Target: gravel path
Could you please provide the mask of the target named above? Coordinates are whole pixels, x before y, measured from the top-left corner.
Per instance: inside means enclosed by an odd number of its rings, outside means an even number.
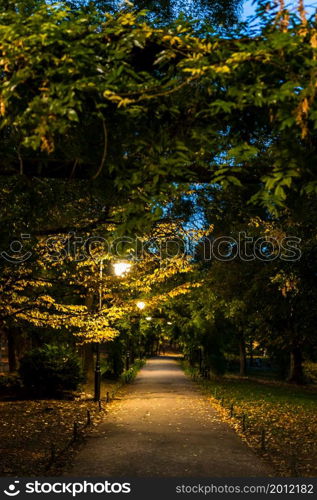
[[[192,381],[186,377],[175,359],[166,356],[149,360],[121,400],[114,402],[108,414],[75,458],[72,470],[66,474],[69,476],[146,477],[264,477],[272,474],[268,467],[247,447],[227,424],[221,421],[219,416]]]

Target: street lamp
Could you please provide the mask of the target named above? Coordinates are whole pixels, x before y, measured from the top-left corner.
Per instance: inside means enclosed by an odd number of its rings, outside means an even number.
[[[95,376],[94,399],[96,402],[100,401],[101,387],[101,377],[100,354],[100,342],[97,342],[96,347],[96,355]],[[127,262],[120,261],[113,264],[115,276],[122,276],[131,269],[131,264]],[[102,289],[103,267],[103,262],[101,259],[100,263],[99,272],[100,283],[99,288],[99,312],[101,315],[102,307]]]
[[[113,264],[114,271],[115,275],[120,277],[130,270],[131,266],[131,264],[127,262],[123,262],[123,261],[121,262],[117,262]]]
[[[139,309],[142,310],[145,308],[146,304],[146,303],[142,301],[138,301],[137,304],[136,304]]]

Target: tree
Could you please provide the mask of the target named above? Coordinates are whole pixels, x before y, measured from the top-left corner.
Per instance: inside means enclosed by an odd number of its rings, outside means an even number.
[[[257,176],[259,191],[254,196],[272,209],[284,204],[288,189],[315,192],[315,178],[310,166],[315,161],[314,132],[314,84],[315,23],[293,16],[287,21],[288,12],[271,12],[262,14],[261,32],[255,37],[240,28],[222,38],[220,34],[196,30],[185,20],[165,28],[154,27],[140,14],[124,10],[108,17],[106,22],[99,11],[69,11],[42,5],[22,22],[20,11],[2,13],[1,43],[3,75],[1,85],[2,128],[7,161],[4,173],[11,171],[33,174],[41,167],[46,176],[73,176],[97,178],[128,195],[127,218],[136,210],[139,217],[144,211],[143,199],[157,205],[164,204],[180,180],[205,182],[242,183],[245,170]],[[164,134],[161,129],[163,119],[166,127]],[[103,147],[91,147],[99,141]]]
[[[227,26],[237,22],[240,9],[242,2],[235,0],[194,0],[181,5],[174,0],[147,1],[143,0],[137,0],[133,2],[133,6],[138,10],[146,9],[149,13],[150,20],[154,18],[155,22],[171,23],[181,12],[201,22],[208,21],[220,26],[224,25]],[[120,2],[111,0],[95,0],[94,4],[97,8],[107,12],[114,12],[120,8]],[[70,1],[67,3],[75,8],[84,4],[81,0]]]
[[[224,33],[180,18],[169,24],[152,22],[151,15],[129,7],[107,15],[92,5],[80,8],[28,2],[17,4],[1,11],[0,42],[1,183],[0,196],[4,207],[2,233],[5,252],[19,235],[29,235],[25,250],[31,249],[32,258],[18,267],[6,258],[1,263],[2,320],[13,323],[31,321],[33,325],[70,328],[92,341],[114,338],[124,314],[134,314],[137,293],[148,295],[153,308],[167,302],[166,297],[176,297],[201,284],[209,293],[200,312],[187,308],[191,323],[185,335],[194,330],[194,314],[205,331],[213,331],[221,321],[230,323],[230,330],[240,340],[242,372],[245,366],[245,341],[254,325],[262,325],[264,343],[290,350],[299,374],[299,352],[311,335],[312,314],[305,309],[305,322],[300,321],[299,311],[307,294],[314,300],[314,289],[306,274],[313,266],[309,256],[306,266],[271,262],[268,251],[262,263],[246,264],[241,260],[230,264],[231,275],[227,276],[228,264],[220,262],[202,268],[189,283],[181,278],[179,261],[165,255],[166,269],[159,269],[157,255],[149,251],[142,263],[135,265],[139,276],[131,275],[134,292],[125,280],[117,282],[110,273],[98,279],[97,265],[91,256],[81,265],[71,257],[61,264],[48,259],[44,238],[59,235],[56,242],[51,242],[57,253],[76,240],[76,231],[84,238],[104,234],[112,241],[118,236],[138,235],[146,239],[160,222],[166,224],[161,232],[168,234],[167,226],[176,220],[166,216],[172,204],[191,225],[197,208],[204,228],[214,225],[214,236],[228,234],[232,237],[252,226],[253,235],[269,237],[278,227],[284,235],[293,227],[309,233],[308,250],[313,242],[308,220],[296,221],[295,208],[302,203],[313,211],[317,183],[313,167],[316,160],[315,121],[316,19],[306,20],[301,5],[298,14],[291,15],[286,9],[270,9],[260,1],[259,28],[255,34],[248,26],[239,26]],[[281,307],[283,318],[293,318],[282,346],[277,303]],[[103,308],[96,308],[96,296],[101,287],[107,297]],[[258,313],[262,289],[264,293],[266,315]],[[196,348],[201,340],[196,330],[194,342]],[[259,298],[255,305],[249,289]],[[305,336],[300,328],[305,323]]]

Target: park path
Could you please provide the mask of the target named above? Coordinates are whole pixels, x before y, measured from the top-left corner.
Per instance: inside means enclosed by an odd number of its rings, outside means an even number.
[[[121,399],[114,402],[105,418],[103,423],[99,425],[75,458],[72,470],[65,474],[72,476],[147,477],[242,477],[268,476],[272,473],[251,450],[247,447],[227,424],[221,421],[220,417],[194,383],[185,376],[176,360],[171,357],[166,356],[150,359]]]

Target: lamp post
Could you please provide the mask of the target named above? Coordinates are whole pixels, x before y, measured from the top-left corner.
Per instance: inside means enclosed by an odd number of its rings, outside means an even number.
[[[98,341],[96,345],[96,353],[95,376],[94,395],[94,399],[96,402],[100,401],[101,387],[101,378],[100,355],[100,342]],[[99,274],[100,281],[99,288],[99,302],[98,306],[99,314],[101,314],[102,306],[102,288],[103,266],[103,262],[102,260],[100,261]]]
[[[146,303],[143,301],[138,301],[136,304],[136,305],[138,308],[138,309],[142,310],[146,307]],[[141,342],[139,339],[139,357],[141,360]],[[152,319],[152,317],[148,316],[146,318],[147,321],[151,321]]]
[[[101,387],[101,380],[100,357],[100,342],[97,342],[96,347],[96,354],[95,377],[95,387],[94,398],[96,402],[100,401]],[[118,261],[113,264],[114,274],[119,277],[121,277],[130,270],[131,266],[130,262]],[[100,280],[99,291],[99,312],[101,315],[102,307],[102,288],[103,266],[103,261],[100,261],[99,276]],[[145,309],[146,304],[142,301],[138,301],[136,305],[141,310]],[[129,368],[130,357],[130,353],[128,350],[126,363]]]
[[[131,266],[131,264],[123,261],[124,262],[115,262],[113,266],[115,275],[119,277],[123,276],[126,273],[130,270]],[[131,352],[127,351],[126,356],[126,370],[129,370],[130,366],[130,353]]]
[[[100,354],[100,342],[97,342],[96,347],[96,356],[94,388],[94,399],[96,402],[100,401],[101,389],[101,377]],[[114,273],[118,276],[121,276],[127,272],[130,268],[131,264],[127,262],[117,262],[113,265],[114,269]],[[102,289],[103,267],[103,262],[101,259],[100,263],[99,272],[100,283],[99,288],[99,303],[98,308],[100,315],[102,310]]]

